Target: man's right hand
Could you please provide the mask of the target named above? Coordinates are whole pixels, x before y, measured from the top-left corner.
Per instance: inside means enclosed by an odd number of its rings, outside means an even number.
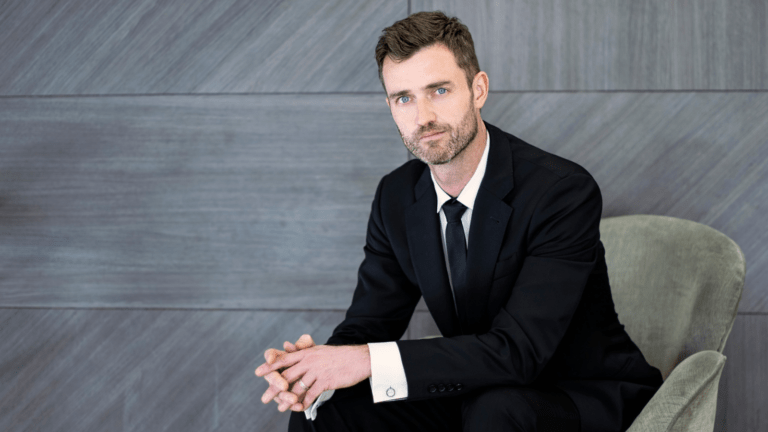
[[[288,390],[291,384],[295,387],[299,385],[298,382],[294,383],[287,382],[280,373],[280,371],[275,371],[263,376],[269,384],[269,387],[260,400],[265,404],[272,400],[278,403],[278,410],[283,412],[299,401],[296,395]],[[316,345],[310,335],[304,334],[299,338],[295,344],[285,341],[283,347],[285,351],[281,351],[274,349],[269,349],[265,351],[265,356],[266,364],[272,364],[286,354],[309,348]]]

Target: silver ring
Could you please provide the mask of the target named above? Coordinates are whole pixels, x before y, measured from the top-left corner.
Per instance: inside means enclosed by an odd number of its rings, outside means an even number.
[[[304,390],[308,390],[309,388],[308,386],[304,384],[301,380],[299,380],[299,384]]]

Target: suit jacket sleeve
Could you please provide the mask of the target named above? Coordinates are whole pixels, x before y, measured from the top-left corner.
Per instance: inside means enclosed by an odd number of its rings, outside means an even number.
[[[382,189],[387,177],[385,176],[380,182],[375,195],[369,220],[364,251],[365,257],[358,271],[358,281],[351,305],[347,311],[345,319],[334,331],[327,343],[328,345],[361,344],[372,342],[383,342],[396,341],[404,334],[421,294],[418,288],[410,282],[403,272],[388,240],[382,219],[381,197]]]
[[[558,179],[541,196],[526,227],[511,226],[507,229],[527,229],[527,253],[508,299],[493,319],[490,330],[483,334],[398,342],[408,383],[409,400],[454,395],[456,392],[435,392],[434,387],[441,385],[458,388],[462,392],[495,385],[528,385],[534,381],[553,355],[568,327],[580,301],[586,284],[595,264],[599,241],[599,224],[602,207],[602,201],[598,186],[588,174],[576,173]]]

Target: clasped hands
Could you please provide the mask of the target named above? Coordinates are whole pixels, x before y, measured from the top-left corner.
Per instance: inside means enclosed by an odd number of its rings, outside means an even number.
[[[304,334],[293,344],[287,341],[283,345],[284,351],[268,348],[264,355],[266,361],[254,371],[257,376],[264,377],[270,386],[260,400],[266,404],[273,400],[278,403],[278,410],[283,412],[289,409],[298,412],[308,409],[323,391],[350,387],[371,376],[370,355],[367,345],[349,345],[341,346],[315,345],[310,335]]]

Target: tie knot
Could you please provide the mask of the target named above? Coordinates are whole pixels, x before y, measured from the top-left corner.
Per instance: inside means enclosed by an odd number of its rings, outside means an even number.
[[[454,198],[450,200],[445,202],[442,207],[446,216],[448,223],[460,223],[461,217],[467,208],[466,206]]]

